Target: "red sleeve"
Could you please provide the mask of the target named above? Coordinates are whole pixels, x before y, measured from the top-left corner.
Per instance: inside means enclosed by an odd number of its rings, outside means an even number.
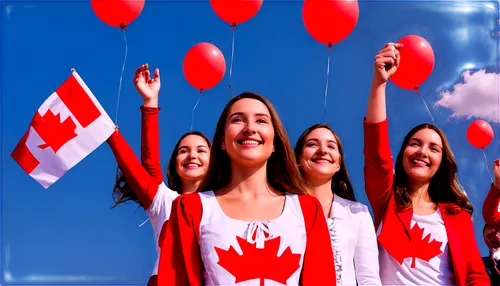
[[[143,205],[144,209],[148,209],[158,190],[159,185],[146,171],[139,161],[132,149],[117,129],[108,139],[107,141],[111,148],[119,167],[137,195],[137,196]]]
[[[374,214],[375,228],[377,229],[382,219],[393,193],[392,187],[394,171],[393,166],[393,159],[391,154],[388,131],[388,123],[387,118],[383,122],[371,123],[363,119],[364,129],[364,170],[365,190]]]
[[[319,202],[316,198],[309,195],[299,195],[299,199],[306,227],[307,239],[303,262],[303,266],[301,276],[301,285],[336,285],[336,278],[333,254],[327,223],[321,206]]]
[[[203,285],[203,264],[200,252],[199,239],[199,230],[202,213],[202,207],[201,200],[198,194],[185,194],[175,199],[172,204],[172,209],[169,220],[165,222],[159,241],[161,250],[158,274],[158,285]]]
[[[146,170],[153,178],[157,180],[159,185],[163,180],[163,174],[160,161],[160,151],[159,132],[158,113],[160,108],[145,107],[141,105],[140,109],[142,114],[141,123],[141,161]]]
[[[500,190],[495,188],[492,184],[484,202],[482,209],[482,213],[484,220],[487,225],[492,227],[498,231],[500,231]]]
[[[471,216],[467,213],[464,212],[461,214],[465,216],[462,231],[461,229],[460,234],[468,236],[469,237],[465,240],[468,245],[464,245],[463,251],[465,252],[467,262],[466,279],[466,286],[490,286],[490,280],[488,275],[486,272],[484,264],[480,253],[478,247],[474,234],[474,228]]]

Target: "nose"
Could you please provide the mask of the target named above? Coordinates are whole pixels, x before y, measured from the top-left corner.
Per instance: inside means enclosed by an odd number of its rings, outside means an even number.
[[[320,144],[322,145],[319,145],[318,152],[317,150],[318,154],[324,155],[327,154],[327,146],[323,145],[325,144]]]
[[[427,158],[428,154],[428,148],[425,146],[421,146],[423,147],[419,148],[418,153],[418,155],[423,156],[421,157]]]
[[[188,159],[192,159],[197,157],[197,152],[194,150],[193,150],[189,152],[188,155]]]
[[[255,134],[256,132],[256,124],[254,122],[250,121],[248,121],[245,127],[245,133],[250,134]]]

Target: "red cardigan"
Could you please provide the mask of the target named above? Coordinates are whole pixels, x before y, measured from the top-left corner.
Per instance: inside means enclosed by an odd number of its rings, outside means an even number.
[[[409,233],[413,212],[411,208],[399,212],[396,207],[392,185],[393,181],[393,161],[390,148],[388,130],[388,124],[387,119],[378,123],[370,123],[364,120],[364,154],[365,158],[364,167],[365,190],[374,213],[375,225],[377,229],[383,220],[382,228],[377,241],[390,253],[391,249],[398,248],[401,252],[401,245],[410,241]],[[467,212],[463,211],[455,215],[448,214],[446,210],[449,205],[445,204],[438,204],[445,225],[454,273],[456,285],[482,285],[489,286],[490,282],[480,255],[474,235],[474,231],[471,216]]]
[[[199,194],[184,194],[173,201],[170,219],[164,223],[159,241],[161,249],[161,253],[158,274],[158,285],[182,285],[199,286],[204,285],[203,278],[204,267],[200,251],[200,224],[203,212],[203,208]],[[325,218],[321,205],[317,199],[309,195],[300,195],[299,199],[305,222],[307,240],[301,275],[301,285],[308,286],[325,285],[336,286],[336,279],[332,248]]]
[[[484,220],[487,225],[492,227],[498,231],[500,231],[500,189],[496,189],[492,184],[483,204],[482,213]]]

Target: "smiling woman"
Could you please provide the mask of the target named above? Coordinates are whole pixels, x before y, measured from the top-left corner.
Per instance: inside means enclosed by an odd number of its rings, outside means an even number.
[[[416,284],[465,285],[471,283],[478,285],[489,285],[489,279],[485,271],[475,238],[471,215],[472,207],[467,197],[461,190],[457,178],[457,165],[445,135],[440,129],[430,124],[422,124],[415,127],[405,136],[396,161],[395,171],[393,174],[393,160],[390,150],[386,109],[386,82],[398,69],[400,58],[399,50],[403,45],[387,44],[375,57],[373,81],[364,123],[365,187],[366,193],[373,210],[378,235],[380,272],[381,284]]]
[[[164,227],[160,243],[162,247],[158,277],[159,285],[203,285],[203,281],[215,285],[234,285],[238,282],[244,282],[250,285],[263,285],[266,279],[289,285],[335,285],[335,270],[326,221],[318,200],[306,194],[287,134],[272,104],[262,96],[252,93],[243,93],[231,99],[221,114],[215,131],[209,167],[197,193],[184,195],[173,202],[170,220]],[[278,257],[278,249],[285,250]],[[237,253],[234,249],[240,249],[242,253]]]

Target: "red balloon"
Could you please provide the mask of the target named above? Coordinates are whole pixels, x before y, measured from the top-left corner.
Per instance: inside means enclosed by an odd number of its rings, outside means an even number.
[[[434,65],[435,59],[433,49],[427,40],[417,35],[407,35],[399,40],[398,43],[404,44],[400,51],[400,64],[397,70],[391,78],[392,82],[399,87],[405,89],[418,90],[418,87],[431,75]]]
[[[225,59],[221,51],[211,43],[203,42],[195,45],[188,51],[184,59],[183,68],[184,74],[188,82],[193,86],[201,91],[206,90],[213,87],[219,83],[225,74],[226,66]]]
[[[111,26],[120,28],[124,28],[138,17],[142,11],[145,4],[145,0],[91,0],[91,5],[96,15],[105,23]]]
[[[469,126],[467,130],[466,135],[468,140],[471,145],[477,148],[483,149],[490,144],[494,136],[493,130],[490,124],[483,120],[474,120]]]
[[[324,44],[332,45],[341,41],[347,37],[352,32],[356,25],[359,17],[359,8],[357,0],[305,0],[303,5],[302,14],[304,25],[311,36],[316,40]]]
[[[218,16],[223,20],[227,22],[232,25],[240,24],[248,20],[258,13],[263,3],[263,0],[211,0],[210,2],[213,9]]]

